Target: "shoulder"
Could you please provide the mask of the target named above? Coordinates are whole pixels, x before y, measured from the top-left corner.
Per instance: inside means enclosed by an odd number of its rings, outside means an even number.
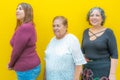
[[[30,31],[34,29],[34,25],[30,22],[26,23],[25,23],[20,26],[20,31]]]
[[[66,35],[67,37],[73,39],[71,38],[75,39],[78,38],[73,34],[70,33]]]
[[[91,28],[88,28],[83,31],[87,31]]]
[[[69,42],[70,41],[79,41],[77,37],[73,34],[70,33],[66,35],[66,36]]]
[[[111,37],[115,37],[113,30],[109,28],[107,28],[106,31],[106,35],[110,38]]]
[[[88,29],[85,29],[83,33],[84,33],[84,34],[88,32],[90,28],[86,28]]]
[[[109,28],[108,29],[107,27],[106,32],[111,33],[113,33],[113,30]]]
[[[55,36],[53,36],[50,41],[52,41],[56,39]]]
[[[56,40],[55,36],[51,38],[49,42],[50,43],[51,43],[55,42],[55,38]]]
[[[107,27],[106,32],[108,35],[114,34],[112,29],[108,28]]]

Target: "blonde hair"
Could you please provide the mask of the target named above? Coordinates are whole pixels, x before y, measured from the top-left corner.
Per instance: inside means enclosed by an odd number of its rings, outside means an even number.
[[[56,16],[55,18],[54,16],[53,22],[57,19],[61,19],[62,20],[62,24],[67,27],[68,26],[68,22],[66,18],[63,16]]]

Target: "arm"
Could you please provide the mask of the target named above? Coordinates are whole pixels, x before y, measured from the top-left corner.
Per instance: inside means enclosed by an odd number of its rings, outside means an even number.
[[[45,65],[44,69],[44,73],[43,80],[46,80],[46,62],[45,64],[44,67]]]
[[[87,29],[83,32],[83,36],[82,41],[81,49],[86,61],[89,62],[90,61],[85,55],[85,50],[83,46],[83,43],[86,43],[84,41],[85,35],[86,37],[87,31],[89,29]]]
[[[44,67],[44,75],[43,80],[46,80],[46,69]]]
[[[85,50],[83,46],[84,39],[86,30],[83,32],[82,40],[81,49],[83,54],[85,54]]]
[[[81,75],[82,71],[82,65],[76,65],[75,67],[74,80],[79,80],[79,76]]]
[[[13,68],[16,62],[22,54],[23,51],[28,41],[30,33],[30,31],[29,27],[27,28],[28,27],[23,27],[21,26],[17,32],[15,36],[14,42],[13,45],[14,43],[13,48],[11,58],[9,65],[9,68]]]
[[[110,53],[111,59],[110,71],[109,75],[109,79],[112,80],[116,80],[116,78],[115,73],[116,75],[116,69],[118,61],[118,53],[116,40],[113,32],[112,33],[112,29],[109,33],[108,47]]]
[[[80,46],[79,40],[75,37],[74,36],[71,40],[71,46],[72,54],[75,65],[75,71],[74,76],[74,80],[79,80],[80,74],[81,72],[82,74],[82,65],[85,64],[86,64],[86,62],[82,52]]]
[[[116,69],[118,61],[118,59],[115,59],[111,58],[111,65],[109,77],[110,80],[116,80],[116,76],[115,78],[116,73]]]

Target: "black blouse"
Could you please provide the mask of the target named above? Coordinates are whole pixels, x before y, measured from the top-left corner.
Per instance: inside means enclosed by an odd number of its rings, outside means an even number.
[[[89,58],[90,59],[96,59],[107,58],[111,58],[118,59],[118,53],[116,41],[114,34],[112,30],[107,28],[103,34],[95,39],[96,40],[91,41],[90,38],[89,34],[87,33],[89,33],[89,29],[87,29],[84,31],[82,43],[82,50],[85,55],[85,57]]]

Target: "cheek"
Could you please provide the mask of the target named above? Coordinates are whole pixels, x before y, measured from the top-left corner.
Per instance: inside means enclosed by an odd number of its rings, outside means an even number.
[[[20,15],[16,15],[17,20],[18,19],[21,19],[21,16]]]
[[[67,29],[65,27],[64,29],[63,27],[62,32],[65,33]]]
[[[24,18],[25,17],[25,13],[23,12],[22,14],[22,18]]]
[[[103,20],[104,19],[100,18],[100,21],[103,22]]]
[[[89,19],[89,23],[93,22],[92,21],[92,19]]]
[[[87,19],[90,21],[93,19],[91,18]]]

